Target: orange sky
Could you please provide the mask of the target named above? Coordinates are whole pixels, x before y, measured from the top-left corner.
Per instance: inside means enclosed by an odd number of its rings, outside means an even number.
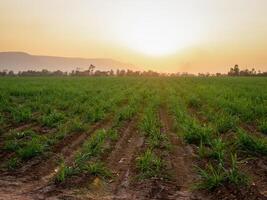
[[[231,65],[238,64],[242,67],[256,68],[267,71],[267,0],[261,0],[163,0],[52,0],[0,0],[0,51],[24,51],[32,54],[95,58],[111,58],[138,66],[142,69],[149,69],[168,72],[181,71],[194,72],[226,72]]]

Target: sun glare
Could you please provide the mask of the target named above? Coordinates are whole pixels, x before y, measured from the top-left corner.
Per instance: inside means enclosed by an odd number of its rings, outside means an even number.
[[[182,11],[177,14],[177,10],[168,9],[164,9],[165,4],[155,4],[152,2],[145,2],[148,4],[140,6],[138,4],[136,9],[132,9],[136,12],[119,13],[119,19],[114,30],[116,36],[120,42],[133,50],[152,56],[163,56],[175,53],[181,49],[186,47],[190,45],[198,39],[200,35],[198,22],[195,20],[195,16],[193,15],[188,16],[188,14]]]

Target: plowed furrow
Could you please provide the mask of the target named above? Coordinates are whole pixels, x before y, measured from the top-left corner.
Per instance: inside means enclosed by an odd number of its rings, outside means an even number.
[[[88,196],[92,199],[131,199],[132,194],[133,190],[132,191],[131,186],[132,174],[133,174],[132,170],[135,164],[135,156],[140,149],[144,142],[144,138],[138,133],[137,128],[137,116],[129,122],[125,122],[125,124],[119,129],[119,133],[120,137],[112,149],[113,149],[109,154],[103,161],[105,162],[107,167],[111,170],[114,176],[112,181],[106,187],[101,190],[96,194],[89,194]]]
[[[88,137],[97,130],[103,128],[107,128],[111,126],[112,122],[113,121],[109,118],[103,122],[100,122],[93,126],[89,132],[85,133],[73,134],[77,137],[70,136],[70,138],[64,140],[64,146],[62,146],[62,149],[56,148],[53,156],[52,156],[47,160],[42,160],[36,164],[29,164],[27,168],[26,164],[17,175],[13,176],[9,176],[1,177],[2,186],[4,185],[9,187],[9,190],[7,192],[4,188],[0,187],[0,194],[12,193],[17,195],[21,195],[21,198],[31,193],[36,193],[32,191],[37,191],[47,186],[51,180],[51,179],[56,173],[57,169],[59,166],[59,159],[61,156],[65,158],[67,163],[71,163],[73,160],[76,153]]]
[[[170,117],[167,112],[165,108],[160,108],[159,114],[162,126],[162,133],[166,134],[171,144],[171,148],[169,153],[166,157],[167,164],[170,169],[171,175],[171,179],[175,179],[173,181],[178,184],[180,190],[175,192],[174,194],[169,194],[169,199],[191,199],[192,193],[191,195],[190,188],[192,183],[194,179],[193,166],[193,151],[191,147],[184,144],[180,138],[176,134],[172,132],[171,127],[172,125]]]

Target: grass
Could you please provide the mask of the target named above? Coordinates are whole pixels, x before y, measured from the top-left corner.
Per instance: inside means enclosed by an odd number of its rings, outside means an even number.
[[[243,130],[240,129],[237,136],[237,144],[239,148],[248,152],[251,154],[258,154],[266,156],[267,154],[267,142],[265,138],[259,138],[255,136],[250,135]]]
[[[225,181],[225,173],[222,167],[220,166],[217,167],[217,168],[210,164],[209,163],[206,169],[199,169],[199,173],[201,178],[201,182],[198,183],[194,186],[198,189],[203,189],[212,190],[218,187],[223,185]]]
[[[212,133],[210,128],[205,126],[199,126],[196,122],[192,121],[194,122],[189,122],[183,125],[184,132],[183,136],[186,142],[190,144],[195,144],[199,145],[201,141],[205,144],[209,144],[211,140]]]
[[[59,169],[55,177],[55,182],[59,183],[63,182],[69,177],[76,173],[76,171],[73,167],[69,166],[68,167],[64,161],[61,161]]]
[[[216,119],[216,123],[215,123],[217,131],[219,132],[217,133],[225,133],[231,131],[235,131],[237,129],[237,125],[238,119],[235,117],[227,114],[221,113],[220,113],[218,118]]]
[[[138,169],[141,173],[141,177],[144,178],[158,177],[162,175],[161,174],[163,169],[163,164],[162,160],[153,153],[152,150],[148,149],[141,155],[137,158],[137,167]]]
[[[21,159],[26,160],[24,159],[29,159],[33,157],[43,153],[46,147],[46,138],[39,136],[35,135],[31,138],[32,139],[23,143],[22,147],[19,147],[16,152]]]
[[[27,160],[32,158],[43,153],[47,147],[49,142],[49,139],[45,136],[41,136],[31,130],[25,130],[27,131],[17,132],[11,132],[6,141],[4,147],[5,150],[16,153],[16,155],[19,159],[23,160]]]
[[[259,124],[259,131],[267,135],[267,120],[262,120]]]
[[[90,174],[94,176],[97,176],[103,178],[108,178],[112,177],[112,175],[108,168],[106,168],[104,164],[100,162],[95,162],[93,163],[89,163],[91,164],[87,165],[85,171],[86,171]]]
[[[108,153],[113,144],[122,136],[119,130],[122,124],[138,116],[139,123],[138,130],[144,135],[146,148],[136,161],[136,166],[143,178],[162,177],[163,172],[168,171],[165,167],[164,153],[168,153],[168,139],[161,123],[159,114],[160,106],[164,102],[173,116],[177,136],[181,136],[187,144],[198,147],[198,155],[206,162],[210,164],[200,170],[201,180],[200,187],[211,190],[226,184],[245,185],[248,181],[247,176],[242,173],[238,167],[238,160],[234,153],[240,153],[244,156],[255,155],[260,159],[267,154],[266,139],[263,135],[251,133],[242,129],[244,124],[257,129],[257,131],[266,134],[267,130],[266,116],[267,110],[267,84],[266,79],[257,77],[251,78],[231,78],[227,77],[217,78],[175,78],[97,77],[83,78],[69,77],[59,78],[61,77],[9,78],[0,78],[0,132],[3,143],[0,150],[12,156],[2,159],[6,169],[12,170],[21,167],[27,166],[27,162],[43,155],[52,150],[55,145],[67,136],[81,132],[86,132],[91,125],[102,124],[101,120],[111,117],[114,122],[109,130],[98,130],[85,141],[72,163],[62,163],[56,178],[58,182],[63,182],[74,174],[78,175],[85,173],[95,176],[109,177],[109,169],[105,167],[105,162],[102,158],[104,152]],[[37,127],[36,131],[25,130],[24,125],[30,125],[34,123]],[[254,167],[254,171],[261,170]]]
[[[214,158],[220,161],[221,162],[225,161],[224,160],[224,156],[226,151],[226,146],[222,139],[220,138],[214,138],[216,139],[212,140],[211,144],[210,147],[211,145],[211,150],[210,157]]]
[[[237,187],[246,186],[249,182],[249,178],[243,173],[238,169],[237,162],[237,158],[236,154],[231,154],[231,166],[227,169],[220,163],[219,165],[215,166],[211,164],[209,164],[203,169],[199,168],[199,172],[201,179],[200,183],[195,184],[195,188],[200,189],[213,190],[221,186],[229,184],[233,184]]]
[[[104,130],[99,130],[87,141],[85,143],[82,148],[82,149],[76,157],[75,162],[77,165],[82,167],[85,163],[86,165],[86,161],[90,160],[90,158],[95,157],[99,155],[103,152],[103,148],[104,142],[107,136],[107,132],[103,129]]]
[[[51,127],[56,127],[59,122],[64,119],[64,115],[63,114],[56,111],[52,111],[52,112],[48,114],[43,116],[42,119],[42,123],[44,126]]]
[[[30,109],[28,108],[20,108],[16,109],[12,109],[11,113],[14,121],[17,123],[28,122],[31,120],[32,114]]]
[[[231,154],[231,167],[228,171],[227,173],[227,177],[229,182],[234,184],[238,186],[243,185],[247,185],[249,182],[249,178],[243,173],[239,171],[241,170],[238,170],[237,163],[237,155],[235,154]]]

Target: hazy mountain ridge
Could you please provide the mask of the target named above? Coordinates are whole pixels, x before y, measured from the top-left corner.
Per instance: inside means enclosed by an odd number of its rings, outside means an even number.
[[[107,70],[111,69],[115,70],[119,68],[124,68],[132,69],[134,66],[130,64],[123,63],[112,59],[104,58],[89,58],[67,57],[47,56],[37,55],[33,55],[23,52],[0,52],[0,70],[4,69],[17,71],[24,70],[42,70],[40,69],[57,70],[70,71],[78,68],[83,69],[87,69],[91,64],[96,66],[97,69],[103,70]]]

